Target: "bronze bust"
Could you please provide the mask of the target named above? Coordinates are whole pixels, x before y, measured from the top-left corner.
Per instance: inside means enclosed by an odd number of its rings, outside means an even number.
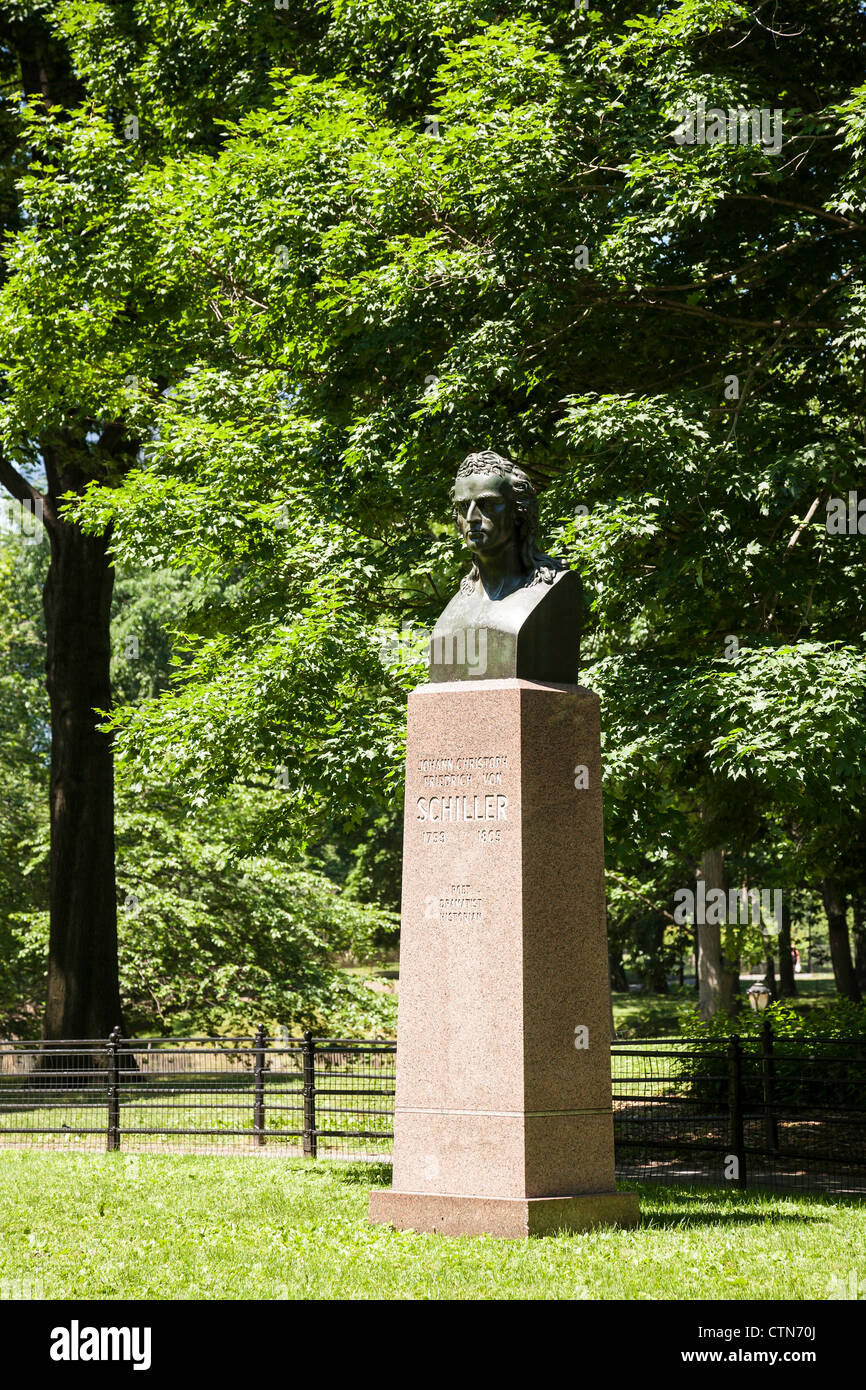
[[[578,573],[537,549],[538,511],[537,494],[528,475],[516,464],[492,451],[470,453],[459,467],[452,493],[453,513],[458,532],[472,557],[472,568],[435,624],[430,651],[430,681],[435,682],[516,677],[549,684],[576,684],[578,676],[582,589]]]

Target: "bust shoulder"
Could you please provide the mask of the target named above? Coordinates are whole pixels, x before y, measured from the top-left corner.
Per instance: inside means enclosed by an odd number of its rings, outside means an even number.
[[[548,582],[527,583],[502,599],[491,600],[479,582],[472,585],[467,593],[462,587],[451,600],[435,624],[431,646],[430,681],[515,677],[555,683],[576,683],[579,663],[579,640],[582,611],[582,586],[578,572],[564,567],[555,571]]]

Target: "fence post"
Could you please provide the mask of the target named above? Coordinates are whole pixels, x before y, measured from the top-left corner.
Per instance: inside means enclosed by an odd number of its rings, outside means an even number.
[[[765,1017],[762,1021],[762,1071],[766,1142],[771,1150],[778,1151],[778,1124],[774,1106],[775,1092],[775,1068],[772,1025],[770,1019]]]
[[[315,1159],[317,1155],[316,1115],[315,1104],[315,1044],[312,1033],[308,1031],[304,1035],[303,1060],[303,1089],[304,1107],[303,1148],[304,1156]]]
[[[747,1186],[746,1156],[745,1149],[742,1086],[742,1057],[739,1037],[735,1034],[730,1037],[728,1051],[728,1068],[729,1076],[728,1097],[729,1119],[729,1143],[737,1162],[737,1172],[734,1182],[737,1187],[743,1188]]]
[[[109,1055],[108,1092],[108,1118],[107,1151],[117,1151],[120,1147],[120,1110],[119,1087],[119,1048],[121,1031],[118,1025],[110,1034],[108,1046]]]
[[[254,1130],[257,1145],[264,1146],[266,1142],[265,1129],[265,1102],[264,1097],[265,1075],[265,1051],[267,1039],[264,1028],[260,1026],[255,1036],[254,1043]]]

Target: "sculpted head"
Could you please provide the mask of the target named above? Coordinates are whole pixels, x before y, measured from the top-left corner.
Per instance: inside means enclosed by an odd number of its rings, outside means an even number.
[[[492,451],[470,453],[460,465],[451,495],[455,523],[461,539],[472,555],[473,568],[461,584],[462,592],[470,592],[479,580],[479,564],[505,551],[513,550],[515,567],[525,585],[552,582],[554,574],[565,566],[537,550],[538,512],[537,492],[527,474],[515,463]]]

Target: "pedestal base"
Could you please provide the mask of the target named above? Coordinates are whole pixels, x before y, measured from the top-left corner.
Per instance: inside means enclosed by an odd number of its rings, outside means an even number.
[[[545,685],[518,679],[473,680],[420,687],[409,696],[407,742],[399,1012],[394,1120],[393,1189],[372,1194],[369,1217],[375,1223],[444,1234],[522,1238],[607,1224],[634,1225],[638,1216],[636,1195],[616,1192],[611,1083],[609,969],[605,922],[599,697],[578,686]]]
[[[413,1230],[448,1235],[475,1236],[485,1234],[506,1238],[522,1238],[565,1231],[585,1231],[601,1225],[635,1226],[639,1218],[638,1194],[634,1193],[605,1193],[560,1197],[520,1198],[498,1198],[451,1195],[436,1195],[379,1190],[371,1192],[369,1214],[372,1224],[389,1224],[399,1230]]]

